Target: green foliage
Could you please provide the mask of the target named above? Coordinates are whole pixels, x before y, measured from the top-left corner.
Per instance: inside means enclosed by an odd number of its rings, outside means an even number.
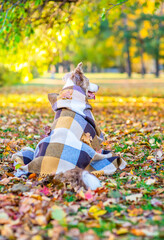
[[[0,86],[9,85],[17,84],[17,83],[21,82],[21,77],[19,73],[12,71],[6,67],[5,67],[2,65],[0,65]]]

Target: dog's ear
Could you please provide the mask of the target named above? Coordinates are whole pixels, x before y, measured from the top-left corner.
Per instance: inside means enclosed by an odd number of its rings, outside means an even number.
[[[54,93],[50,93],[49,95],[48,93],[48,99],[52,107],[54,104],[57,100],[58,94]]]
[[[74,83],[79,86],[82,86],[83,82],[83,73],[82,64],[83,66],[82,62],[80,62],[75,69],[72,74],[71,78]]]
[[[83,72],[82,65],[83,67],[83,63],[81,61],[77,66],[75,70],[76,70],[76,69],[81,71],[82,72]]]

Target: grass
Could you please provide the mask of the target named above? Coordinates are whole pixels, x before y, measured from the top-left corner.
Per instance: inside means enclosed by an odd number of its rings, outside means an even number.
[[[101,96],[130,97],[164,97],[164,75],[157,79],[151,74],[147,74],[143,80],[142,76],[139,74],[133,74],[132,78],[130,79],[127,78],[126,74],[114,73],[89,73],[85,75],[90,79],[91,82],[98,84],[100,88],[97,95]],[[57,92],[61,89],[64,84],[62,80],[63,74],[56,74],[54,79],[50,79],[50,74],[46,74],[46,75],[40,78],[32,80],[32,81],[25,84],[15,86],[15,91],[22,93],[30,92],[31,95],[34,90],[35,93],[38,92],[38,88],[40,88],[40,91],[46,93],[53,92]],[[5,87],[7,88],[0,89],[0,94],[3,90],[6,94],[11,92],[11,88]]]

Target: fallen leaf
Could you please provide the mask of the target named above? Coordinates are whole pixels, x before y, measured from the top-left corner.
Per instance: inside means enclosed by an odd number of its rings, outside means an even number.
[[[10,222],[10,219],[7,213],[4,212],[4,210],[0,210],[0,224],[6,224]]]
[[[146,185],[151,185],[155,183],[156,181],[156,179],[152,178],[154,179],[150,178],[149,179],[145,181]]]
[[[131,140],[124,142],[128,145],[133,145],[133,141]]]
[[[134,229],[136,228],[130,230],[130,231],[133,235],[138,236],[145,236],[145,234],[142,230],[138,229]]]
[[[66,214],[61,207],[54,205],[51,209],[51,215],[52,219],[54,219],[58,221],[61,225],[65,225],[66,223]]]
[[[37,175],[35,174],[37,173],[34,173],[30,174],[28,178],[31,179],[35,179]]]
[[[4,178],[0,181],[0,185],[7,185],[10,181],[10,179],[8,178]]]
[[[150,144],[154,144],[155,143],[155,139],[153,138],[149,140],[149,142]]]
[[[81,142],[82,141],[90,146],[91,146],[91,142],[93,141],[92,137],[89,132],[85,133],[84,133],[81,138]]]
[[[116,231],[117,236],[118,235],[122,235],[125,234],[129,232],[128,228],[120,228],[120,229]]]
[[[134,208],[126,210],[128,211],[129,216],[132,216],[130,217],[141,215],[143,213],[143,209],[141,208]]]
[[[46,195],[46,196],[50,194],[50,190],[45,186],[39,191],[42,193]]]
[[[143,195],[141,194],[143,193],[139,193],[137,194],[133,194],[125,197],[126,201],[139,201],[140,199],[140,197],[141,199]]]
[[[91,190],[89,189],[85,194],[85,199],[88,200],[93,199],[93,195]]]
[[[100,215],[101,216],[104,215],[107,211],[102,209],[99,207],[95,205],[91,207],[90,208],[88,212],[88,214],[96,219],[98,219]]]

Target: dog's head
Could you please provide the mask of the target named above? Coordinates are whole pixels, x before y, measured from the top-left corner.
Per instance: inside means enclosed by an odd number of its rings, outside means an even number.
[[[84,75],[82,67],[82,62],[80,62],[75,69],[75,70],[69,73],[65,74],[65,77],[64,75],[63,79],[66,83],[64,87],[64,88],[67,87],[75,85],[79,86],[85,91],[86,95],[89,99],[95,99],[95,94],[98,91],[99,87],[98,85],[91,83],[90,83],[88,78]]]

